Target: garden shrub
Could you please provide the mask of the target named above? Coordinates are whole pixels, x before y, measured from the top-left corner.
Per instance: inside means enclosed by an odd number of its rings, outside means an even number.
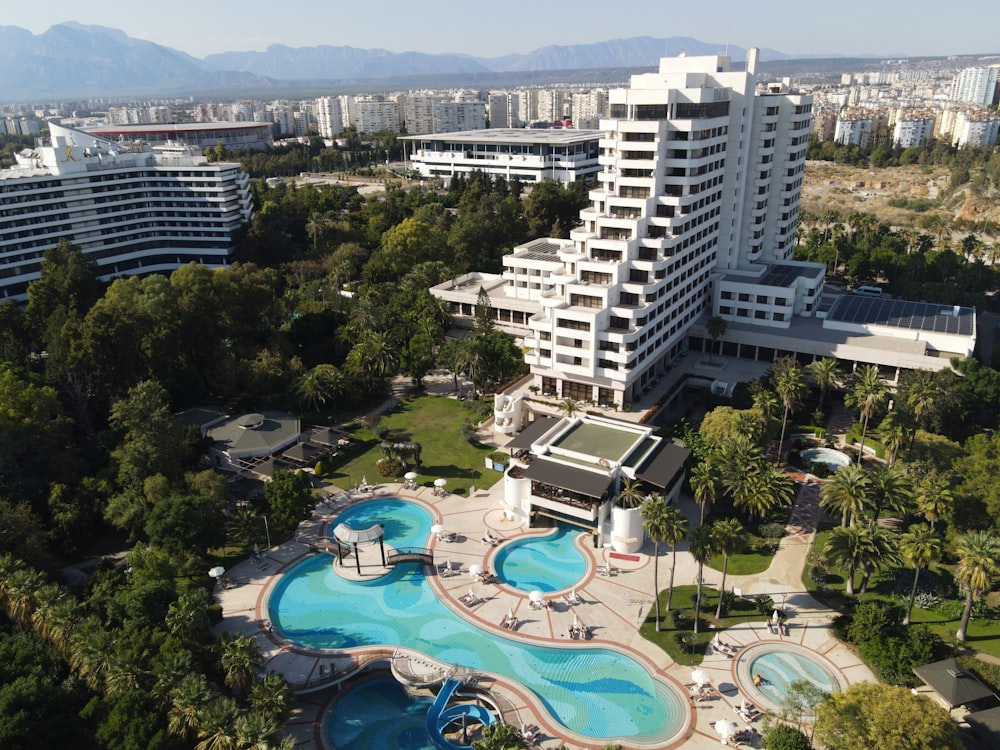
[[[846,632],[848,640],[856,644],[861,645],[868,639],[885,630],[891,623],[885,607],[881,602],[871,601],[860,604],[855,610],[851,619],[851,623]]]
[[[758,611],[759,612],[764,615],[770,615],[774,608],[774,604],[773,599],[769,596],[761,594],[753,598]]]
[[[1000,691],[1000,665],[987,662],[970,655],[960,655],[956,657],[960,665],[972,673],[996,693]]]
[[[809,750],[810,746],[808,738],[798,728],[785,724],[778,723],[764,733],[764,750]]]
[[[406,468],[402,462],[395,458],[381,458],[376,463],[376,472],[381,476],[387,478],[394,478],[402,476],[405,472]]]

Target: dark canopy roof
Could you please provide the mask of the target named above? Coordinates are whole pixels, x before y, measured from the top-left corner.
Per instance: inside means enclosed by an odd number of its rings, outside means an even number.
[[[973,729],[978,736],[993,747],[1000,747],[1000,706],[968,714],[963,718]]]
[[[506,448],[510,450],[526,449],[530,448],[533,443],[555,425],[558,420],[550,417],[538,417],[531,423],[519,434],[506,444]]]
[[[930,687],[952,708],[994,695],[992,691],[972,674],[964,670],[954,657],[945,660],[915,668],[914,673],[925,683]]]
[[[612,482],[611,477],[606,474],[575,467],[542,458],[536,458],[524,472],[523,477],[598,499],[603,498]]]
[[[637,478],[652,485],[662,488],[670,486],[674,479],[683,468],[685,462],[690,455],[690,450],[681,446],[668,442],[662,444],[658,450],[650,457],[644,463],[636,472]]]

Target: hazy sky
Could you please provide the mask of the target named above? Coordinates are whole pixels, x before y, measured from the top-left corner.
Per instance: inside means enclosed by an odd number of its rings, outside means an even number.
[[[644,35],[657,37],[688,36],[704,42],[773,48],[790,55],[829,53],[888,56],[940,55],[1000,52],[997,28],[1000,12],[995,0],[957,0],[943,4],[935,0],[881,1],[759,0],[624,0],[499,0],[489,3],[478,0],[236,0],[217,2],[174,0],[166,3],[130,2],[119,0],[44,0],[40,6],[29,2],[8,2],[0,17],[0,24],[23,27],[37,34],[60,22],[73,21],[121,29],[131,36],[152,41],[201,57],[214,52],[261,50],[274,43],[297,47],[323,44],[431,53],[454,52],[486,57],[533,50],[543,46],[589,43]]]

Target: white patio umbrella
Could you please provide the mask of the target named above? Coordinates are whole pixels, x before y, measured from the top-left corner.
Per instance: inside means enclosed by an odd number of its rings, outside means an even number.
[[[445,561],[444,566],[444,570],[449,572],[452,570],[452,566],[450,558]]]
[[[703,669],[696,669],[692,671],[691,676],[692,681],[699,686],[709,684],[711,681],[710,675]]]
[[[474,599],[477,598],[477,594],[472,586],[471,585],[468,591],[468,595],[470,599]]]
[[[740,706],[740,711],[744,713],[748,712],[749,706],[745,695],[742,699]]]
[[[544,601],[544,593],[539,590],[534,590],[529,593],[529,600],[535,603],[540,603]]]
[[[223,566],[215,566],[208,571],[208,575],[213,578],[217,579],[221,577],[225,574],[226,570]]]
[[[257,543],[254,543],[253,548],[253,552],[256,556],[260,554],[259,547]]]
[[[434,524],[431,528],[431,533],[436,535],[441,533],[445,531],[445,527],[441,524]]]
[[[729,737],[736,733],[738,727],[735,723],[725,719],[716,721],[715,725],[715,729],[722,739],[722,744],[726,744]]]
[[[446,486],[447,482],[448,481],[444,478],[439,478],[434,480],[434,484],[435,486],[440,488]]]
[[[469,573],[474,577],[476,577],[483,574],[484,569],[481,565],[477,564],[469,565]]]
[[[509,607],[507,613],[507,619],[508,621],[512,621],[514,619],[514,615],[513,611],[511,607]]]
[[[368,484],[366,475],[363,475],[361,482],[362,485],[365,486]]]
[[[575,613],[573,619],[572,628],[575,630],[579,630],[581,626],[577,615]]]
[[[779,613],[777,609],[776,608],[773,612],[772,617],[772,622],[776,624],[779,622],[780,617]]]
[[[404,473],[404,478],[409,481],[414,481],[419,476],[416,472],[411,471]]]

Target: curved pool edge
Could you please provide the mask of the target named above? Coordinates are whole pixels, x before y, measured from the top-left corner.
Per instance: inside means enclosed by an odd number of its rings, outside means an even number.
[[[822,654],[800,644],[781,641],[764,641],[751,644],[741,649],[734,660],[732,671],[734,683],[741,693],[745,694],[756,706],[770,710],[780,710],[781,706],[752,684],[751,665],[755,658],[763,653],[783,652],[795,654],[810,661],[821,669],[842,692],[848,687],[849,683],[842,670]]]
[[[640,650],[599,638],[585,643],[565,642],[499,629],[496,624],[476,615],[475,611],[462,606],[444,586],[450,581],[432,573],[434,568],[421,566],[437,600],[454,614],[485,633],[533,646],[586,649],[599,648],[615,652],[639,665],[654,683],[659,694],[670,696],[672,705],[676,706],[675,718],[664,727],[671,732],[648,737],[637,735],[599,737],[579,734],[560,722],[531,690],[515,679],[478,669],[481,674],[489,674],[494,684],[517,696],[520,705],[531,706],[532,718],[550,734],[583,747],[603,748],[609,743],[620,743],[629,748],[660,748],[677,746],[692,734],[696,716],[688,701],[682,684],[665,672],[671,663],[652,659]],[[368,667],[366,654],[382,658],[395,647],[389,644],[369,645],[345,648],[319,648],[283,637],[279,643],[284,650],[311,657],[350,656],[358,667],[350,671],[352,675],[363,674]],[[273,572],[258,597],[258,611],[269,612],[269,603],[277,588],[289,572],[320,552],[306,548]],[[583,555],[589,566],[592,562],[583,532],[573,536],[573,544]],[[417,500],[394,497],[420,506],[436,521],[441,514],[435,508]],[[547,529],[538,531],[537,536],[544,537],[552,532]],[[324,519],[327,524],[341,514],[335,513]],[[509,592],[516,592],[524,598],[524,592],[506,587]],[[431,539],[429,547],[441,549],[437,543]],[[337,510],[342,512],[349,507],[345,504]],[[373,499],[364,499],[358,503],[368,503]],[[350,675],[340,674],[342,680]]]

